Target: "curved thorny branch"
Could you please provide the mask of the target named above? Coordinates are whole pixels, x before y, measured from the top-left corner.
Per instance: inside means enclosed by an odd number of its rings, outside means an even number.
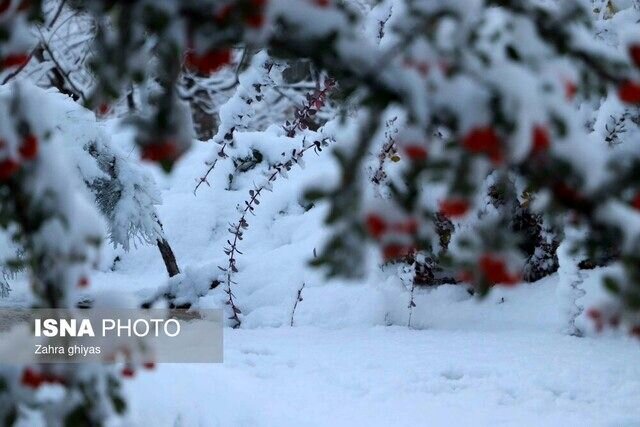
[[[234,321],[233,327],[236,328],[241,325],[241,321],[238,315],[242,312],[237,306],[234,295],[232,291],[232,285],[237,284],[233,280],[233,275],[238,272],[237,263],[237,256],[243,254],[238,248],[239,241],[243,239],[244,231],[249,228],[249,224],[247,220],[249,214],[254,214],[255,209],[260,203],[259,199],[264,191],[272,191],[272,183],[280,176],[286,177],[287,172],[296,164],[299,164],[302,158],[307,151],[312,150],[318,154],[322,151],[323,147],[327,145],[329,141],[326,139],[321,141],[315,141],[308,145],[303,144],[303,148],[299,150],[295,149],[293,150],[289,159],[284,162],[274,165],[267,174],[267,178],[265,182],[253,189],[249,190],[249,199],[244,201],[244,207],[241,207],[241,215],[237,222],[230,224],[229,232],[233,237],[228,240],[224,251],[228,258],[226,267],[219,267],[224,273],[225,292],[227,296],[226,304],[231,307],[232,313],[229,319]]]

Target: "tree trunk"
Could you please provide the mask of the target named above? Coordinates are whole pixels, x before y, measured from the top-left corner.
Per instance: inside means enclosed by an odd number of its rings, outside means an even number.
[[[157,240],[157,244],[165,265],[170,278],[171,277],[178,275],[180,272],[175,256],[172,249],[167,240],[163,238]]]

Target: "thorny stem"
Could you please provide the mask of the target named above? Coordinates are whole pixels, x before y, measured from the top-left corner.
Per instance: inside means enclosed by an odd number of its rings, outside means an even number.
[[[290,322],[290,326],[293,327],[294,325],[294,318],[298,303],[303,301],[302,294],[302,292],[305,287],[306,283],[304,281],[301,286],[297,291],[297,294],[295,302],[292,311]]]
[[[224,142],[222,145],[217,157],[215,159],[210,165],[206,172],[202,177],[197,180],[198,182],[194,190],[194,195],[196,195],[198,190],[201,185],[205,183],[209,186],[208,177],[215,167],[220,157],[226,157],[224,151],[228,143]]]
[[[284,128],[288,137],[294,137],[298,129],[303,130],[307,128],[306,121],[316,114],[318,110],[324,106],[327,94],[335,88],[335,80],[329,78],[324,81],[324,88],[316,90],[315,93],[307,95],[306,103],[296,110],[294,122],[288,123]]]
[[[324,83],[324,89],[318,89],[312,94],[308,94],[306,103],[301,107],[296,110],[294,122],[290,123],[288,122],[284,127],[287,137],[294,137],[297,130],[302,130],[306,129],[305,122],[312,116],[316,114],[318,110],[324,106],[327,94],[337,86],[335,80],[331,78],[327,78]],[[197,179],[197,183],[194,189],[194,196],[203,183],[209,185],[208,180],[209,175],[214,169],[220,157],[226,157],[224,151],[229,143],[224,142],[221,147],[215,160],[212,161],[204,175]]]
[[[386,141],[382,148],[382,149],[378,156],[379,163],[378,167],[371,180],[375,184],[379,184],[383,181],[386,176],[384,169],[384,165],[386,160],[390,154],[394,154],[397,152],[396,141],[393,137],[392,133],[389,129],[395,122],[398,119],[395,117],[386,122],[387,132],[385,133]]]
[[[290,170],[294,163],[297,164],[308,150],[312,149],[317,153],[322,150],[322,144],[319,140],[299,150],[294,149],[289,160],[283,163],[279,163],[273,166],[271,170],[267,174],[267,180],[261,185],[249,191],[250,198],[244,201],[244,207],[241,211],[241,215],[239,219],[235,224],[231,224],[228,230],[233,236],[232,240],[227,240],[228,247],[225,247],[225,253],[228,257],[228,262],[226,268],[219,267],[225,274],[225,292],[227,295],[227,300],[226,304],[231,307],[232,315],[228,318],[235,322],[233,326],[235,329],[241,325],[241,321],[238,315],[242,311],[236,306],[235,297],[231,288],[234,283],[232,275],[238,272],[237,265],[237,255],[243,254],[238,249],[239,241],[243,239],[244,230],[248,229],[249,225],[247,219],[249,213],[253,214],[255,207],[260,204],[259,198],[264,190],[270,191],[272,182],[276,180],[279,175],[285,175],[286,171]]]
[[[415,283],[415,279],[412,283],[410,293],[410,300],[408,305],[409,313],[408,322],[407,326],[411,329],[411,323],[412,319],[413,309],[416,305],[414,301],[414,292],[416,284]]]

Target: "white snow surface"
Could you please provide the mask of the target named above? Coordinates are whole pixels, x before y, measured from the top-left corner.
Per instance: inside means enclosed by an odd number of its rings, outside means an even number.
[[[396,326],[392,327],[347,328],[335,330],[306,327],[225,331],[225,362],[217,365],[163,365],[157,373],[143,374],[126,386],[133,396],[137,421],[146,426],[151,419],[155,426],[545,426],[634,426],[640,422],[637,398],[640,388],[637,343],[606,338],[578,338],[548,333],[513,330],[451,330],[444,329],[414,330]]]
[[[271,193],[264,194],[243,240],[233,290],[244,317],[241,330],[225,329],[224,363],[208,365],[161,365],[152,371],[139,371],[134,379],[125,381],[131,405],[130,421],[135,425],[174,426],[482,426],[505,425],[532,426],[640,426],[640,344],[621,333],[597,334],[583,311],[607,297],[598,280],[604,269],[587,272],[579,294],[563,287],[572,280],[559,280],[558,275],[510,289],[498,288],[480,302],[460,286],[446,285],[430,290],[417,290],[410,329],[407,325],[409,294],[395,267],[372,268],[373,274],[359,282],[330,281],[307,265],[315,247],[319,249],[328,232],[323,223],[326,207],[319,205],[307,211],[299,201],[304,187],[334,173],[336,166],[329,149],[317,156],[310,152],[305,156],[306,169],[294,166],[287,179],[278,178]],[[227,169],[222,161],[195,197],[193,189],[215,147],[198,141],[169,177],[150,167],[161,189],[163,202],[157,211],[186,279],[204,287],[220,273],[217,266],[226,264],[223,248],[228,237],[228,224],[238,220],[236,205],[247,197],[250,183],[259,179],[259,174],[239,175],[235,191],[225,190]],[[93,274],[89,293],[96,298],[110,290],[141,299],[168,282],[157,247],[139,245],[127,252],[105,242],[100,270]],[[25,276],[12,283],[13,292],[8,299],[0,299],[2,305],[28,304],[30,298]],[[104,127],[123,152],[136,156],[131,146],[131,134],[107,123]],[[200,307],[225,307],[222,285],[199,300]],[[575,324],[585,337],[567,336],[567,306],[579,308]],[[295,313],[294,327],[289,326],[297,292],[303,282],[305,287]],[[370,262],[377,263],[378,253],[371,248]],[[112,271],[115,255],[121,258]]]

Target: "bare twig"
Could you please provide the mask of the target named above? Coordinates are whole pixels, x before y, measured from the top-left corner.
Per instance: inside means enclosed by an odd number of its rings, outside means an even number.
[[[386,128],[385,135],[386,140],[378,157],[379,164],[376,171],[371,178],[372,182],[379,185],[386,178],[386,174],[384,170],[384,166],[386,159],[397,152],[396,141],[393,135],[398,132],[396,128],[394,132],[391,128],[393,124],[398,120],[396,116],[385,123]]]
[[[303,301],[302,294],[302,292],[305,287],[305,282],[303,282],[301,286],[297,291],[297,294],[295,302],[292,311],[290,321],[290,326],[293,327],[294,325],[294,320],[295,314],[298,304],[298,303]]]

